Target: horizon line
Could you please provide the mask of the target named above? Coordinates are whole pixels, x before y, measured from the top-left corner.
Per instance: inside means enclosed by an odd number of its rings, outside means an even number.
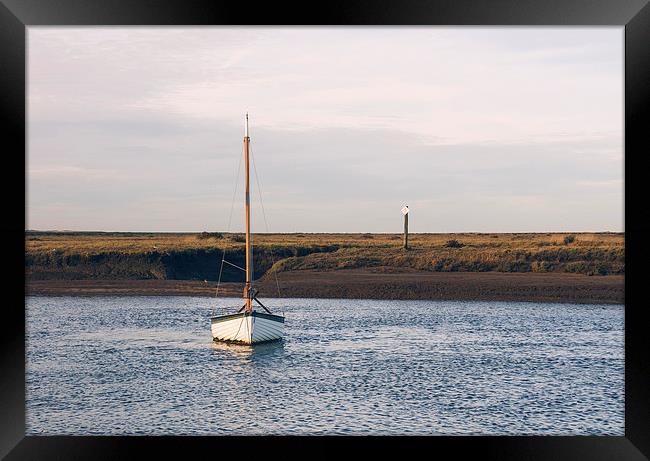
[[[130,231],[108,230],[85,230],[63,229],[25,229],[25,233],[109,233],[132,234],[199,234],[204,233],[241,234],[245,231],[234,232],[230,231],[207,230],[199,231]],[[600,230],[596,231],[592,230],[574,231],[548,231],[541,230],[537,231],[469,231],[409,232],[409,235],[420,234],[624,234],[625,231]],[[278,234],[385,234],[389,235],[396,234],[402,235],[404,232],[360,231],[303,231],[279,232],[251,232],[251,234],[265,234],[269,235]]]

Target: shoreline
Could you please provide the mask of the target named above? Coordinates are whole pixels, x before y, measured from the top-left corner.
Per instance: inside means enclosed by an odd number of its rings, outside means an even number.
[[[589,304],[624,304],[624,275],[590,276],[579,274],[555,273],[456,272],[431,272],[408,270],[387,272],[368,269],[346,269],[333,271],[301,270],[277,274],[282,298],[376,299],[389,300],[423,300],[553,302]],[[178,280],[27,280],[25,286],[25,296],[191,296],[216,297],[216,281]],[[274,276],[268,275],[255,283],[262,298],[274,298],[279,297]],[[240,297],[242,293],[242,283],[221,283],[219,290],[219,297]]]

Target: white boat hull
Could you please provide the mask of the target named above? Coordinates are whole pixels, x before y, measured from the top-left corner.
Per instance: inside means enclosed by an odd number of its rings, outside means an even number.
[[[253,311],[249,313],[244,312],[235,314],[229,314],[211,318],[211,330],[214,341],[219,341],[246,344],[253,344],[277,340],[281,339],[283,335],[284,317],[280,316]]]

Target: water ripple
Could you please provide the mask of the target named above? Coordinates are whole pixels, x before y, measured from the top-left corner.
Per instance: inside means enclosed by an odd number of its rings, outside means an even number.
[[[27,302],[27,433],[48,435],[275,434],[479,434],[624,435],[624,335],[623,306],[481,302],[389,301],[296,299],[274,300],[272,305],[284,307],[287,317],[285,341],[251,347],[212,343],[208,323],[215,299],[182,297],[28,297]],[[226,306],[235,300],[221,299]]]

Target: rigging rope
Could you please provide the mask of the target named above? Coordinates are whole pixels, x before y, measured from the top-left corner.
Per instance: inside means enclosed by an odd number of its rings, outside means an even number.
[[[254,172],[256,180],[259,198],[263,216],[267,233],[269,233],[269,228],[262,199],[261,187],[258,176],[256,167],[254,154],[252,149],[250,149]],[[281,297],[279,284],[277,276],[277,271],[273,269],[273,273],[275,277],[276,285],[278,293],[278,298]],[[270,248],[270,252],[272,261],[272,269],[275,264],[275,261],[273,253],[273,247],[271,244]]]
[[[235,182],[236,186],[232,198],[230,211],[226,233],[229,233],[233,215],[234,205],[239,183],[239,175],[240,173],[243,154],[243,149],[242,151],[242,155],[239,156],[239,160],[237,170],[235,177]],[[215,298],[218,298],[223,269],[223,265],[225,261],[226,247],[224,244],[224,246],[217,284]],[[214,314],[214,307],[212,313]],[[224,308],[225,311],[225,305]]]
[[[239,266],[224,259],[222,262],[223,262],[240,270],[244,272],[246,271],[246,269]]]

